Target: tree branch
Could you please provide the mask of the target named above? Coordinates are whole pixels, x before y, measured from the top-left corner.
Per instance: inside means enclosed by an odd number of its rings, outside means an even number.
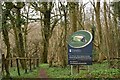
[[[36,18],[28,18],[27,16],[21,15],[27,19],[32,20],[42,20],[44,19]]]
[[[92,4],[92,1],[89,2],[93,5],[95,12],[97,11],[95,6],[95,2],[94,0]]]
[[[49,7],[50,12],[51,12],[54,6],[55,5],[51,2],[48,4],[50,4]]]
[[[31,7],[34,7],[36,11],[40,11],[41,13],[45,13],[45,10],[43,8],[39,7],[38,7],[37,3],[33,2],[35,3],[29,3],[33,6]]]
[[[51,27],[50,32],[50,36],[52,36],[53,29],[54,29],[57,23],[62,17],[62,15],[59,19],[55,19],[53,25]]]

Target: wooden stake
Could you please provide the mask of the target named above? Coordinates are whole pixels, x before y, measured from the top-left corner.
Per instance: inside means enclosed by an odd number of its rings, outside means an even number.
[[[71,75],[73,75],[73,65],[71,65]]]
[[[16,58],[16,62],[17,66],[18,75],[20,76],[19,64],[18,59],[19,58]]]
[[[31,59],[29,59],[30,69],[30,71],[32,71],[31,64]]]
[[[77,69],[78,75],[79,73],[79,64]]]

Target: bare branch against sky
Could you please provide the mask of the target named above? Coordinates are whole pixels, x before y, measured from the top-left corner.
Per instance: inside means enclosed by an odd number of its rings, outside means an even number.
[[[37,1],[42,2],[54,2],[58,0],[2,0],[0,1],[9,2],[33,2]],[[98,0],[59,0],[57,1],[61,1],[74,2],[82,2],[95,1],[100,1]],[[120,1],[120,0],[110,0],[111,3],[112,2],[116,2]],[[103,2],[104,0],[99,0]],[[105,0],[107,1],[109,1],[109,0]]]

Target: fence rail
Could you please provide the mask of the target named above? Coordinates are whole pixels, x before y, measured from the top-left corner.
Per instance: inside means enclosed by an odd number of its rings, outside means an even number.
[[[4,59],[6,58],[2,59],[5,61],[9,60],[10,64],[11,62],[11,67],[13,67],[13,59],[16,63],[17,70],[19,77],[20,75],[20,66],[19,63],[20,65],[20,60],[24,60],[26,64],[26,69],[24,69],[26,74],[28,71],[28,69],[31,73],[32,69],[36,69],[34,68],[39,67],[39,58],[33,58],[19,57],[15,57],[13,58],[8,58]],[[2,71],[4,74],[4,70],[5,64],[3,61],[2,66]],[[33,63],[32,64],[32,62],[33,62]],[[27,63],[28,63],[28,64],[27,65]]]
[[[22,59],[28,59],[26,60],[31,59],[40,59],[38,58],[29,58],[19,57],[17,58],[6,58],[6,60],[11,60]]]

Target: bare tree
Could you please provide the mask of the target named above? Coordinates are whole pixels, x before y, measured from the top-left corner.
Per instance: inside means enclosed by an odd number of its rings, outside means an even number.
[[[44,16],[43,20],[43,24],[44,24],[42,32],[43,34],[43,39],[44,43],[43,41],[44,50],[43,53],[42,62],[47,63],[48,48],[49,46],[49,39],[51,38],[53,30],[56,25],[56,23],[60,20],[56,18],[55,18],[51,26],[51,16],[52,10],[54,6],[52,2],[44,2],[40,3],[36,4],[38,3],[31,3],[31,4],[35,9],[36,11],[40,11],[43,15]],[[41,5],[41,7],[38,7],[38,5]]]
[[[10,57],[10,46],[9,37],[8,28],[9,30],[7,23],[8,14],[9,14],[11,9],[8,4],[10,3],[5,3],[5,9],[1,10],[3,11],[2,14],[3,18],[2,16],[2,29],[3,39],[5,40],[3,40],[6,46],[7,50],[7,52],[6,57],[4,56],[2,57],[8,58]],[[10,76],[9,69],[9,60],[7,60],[3,59],[4,65],[6,72],[6,76],[9,77]]]

